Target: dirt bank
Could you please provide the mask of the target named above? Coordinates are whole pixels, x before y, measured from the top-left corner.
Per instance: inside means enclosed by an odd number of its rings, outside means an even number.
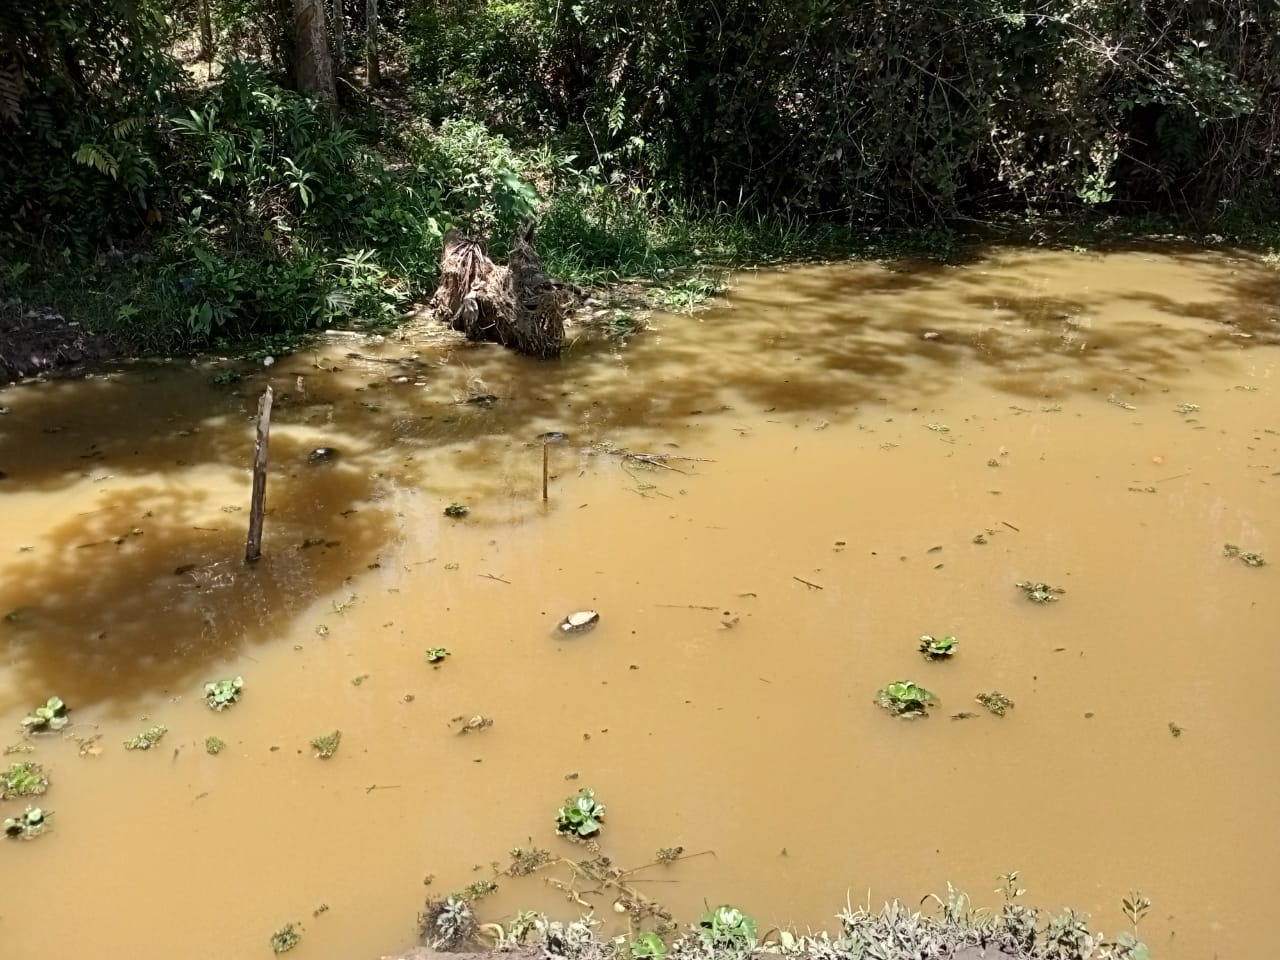
[[[59,314],[0,308],[0,384],[42,374],[65,370],[72,371],[87,363],[116,358],[123,354],[123,346],[109,337],[84,330],[78,323],[67,320]]]

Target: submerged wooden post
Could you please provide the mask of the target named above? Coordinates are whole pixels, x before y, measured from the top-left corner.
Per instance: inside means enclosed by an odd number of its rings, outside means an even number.
[[[542,498],[545,503],[548,499],[548,444],[546,439],[544,438],[542,446]]]
[[[250,520],[246,546],[245,563],[252,563],[260,558],[265,502],[269,431],[273,399],[273,390],[269,385],[259,400],[254,455]]]

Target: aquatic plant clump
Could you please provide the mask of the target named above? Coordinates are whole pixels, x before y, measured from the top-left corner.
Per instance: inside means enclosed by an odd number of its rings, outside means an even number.
[[[584,838],[593,836],[600,831],[605,813],[605,806],[596,801],[594,791],[589,788],[583,788],[577,795],[567,798],[564,806],[557,811],[556,830],[558,834]]]
[[[167,728],[163,725],[155,725],[142,733],[124,741],[124,748],[130,750],[147,750],[159,743],[167,732]]]
[[[45,811],[40,808],[28,807],[23,814],[15,817],[6,818],[3,822],[3,830],[6,838],[31,839],[43,833],[47,825],[48,818],[52,815],[52,811]]]
[[[877,691],[876,702],[882,709],[901,717],[910,718],[927,716],[928,707],[936,703],[936,697],[928,690],[910,681],[900,681],[891,683]]]
[[[48,786],[48,778],[41,764],[29,761],[19,761],[11,764],[7,770],[0,773],[0,799],[35,796],[45,793]]]
[[[919,649],[927,659],[934,660],[950,658],[956,653],[958,642],[955,636],[936,638],[931,635],[920,636]]]
[[[31,732],[54,731],[62,729],[69,722],[67,716],[69,709],[61,699],[55,696],[49,698],[44,704],[36,708],[21,721],[23,727]]]
[[[232,679],[226,679],[210,682],[205,685],[204,692],[205,698],[210,708],[220,712],[238,701],[244,686],[244,681],[242,677],[238,676]]]

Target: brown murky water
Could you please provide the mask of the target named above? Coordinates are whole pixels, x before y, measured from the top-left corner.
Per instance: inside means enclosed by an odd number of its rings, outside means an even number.
[[[0,717],[14,745],[23,712],[53,693],[68,701],[87,749],[57,734],[33,741],[51,776],[52,830],[1,850],[3,955],[81,954],[107,960],[268,956],[268,935],[288,920],[305,924],[301,957],[356,960],[410,945],[422,897],[479,880],[516,844],[574,851],[552,833],[554,809],[577,786],[592,785],[609,808],[602,846],[623,867],[647,864],[662,845],[715,853],[655,871],[645,889],[690,921],[705,903],[735,902],[770,925],[826,926],[844,900],[917,899],[952,882],[991,903],[999,874],[1018,868],[1036,904],[1079,907],[1114,932],[1122,895],[1136,886],[1155,901],[1142,930],[1162,958],[1262,957],[1272,942],[1264,920],[1280,876],[1280,737],[1269,706],[1280,669],[1278,563],[1255,570],[1222,555],[1225,542],[1280,560],[1280,274],[1249,257],[1192,251],[1069,254],[1006,249],[959,267],[836,265],[738,277],[723,310],[665,319],[622,351],[583,340],[558,364],[532,364],[490,347],[395,342],[296,355],[229,388],[210,385],[207,370],[141,367],[107,379],[17,387],[0,394],[0,612]],[[278,391],[265,561],[241,568],[254,398],[268,379]],[[943,700],[931,720],[900,723],[873,706],[874,690],[893,679],[916,679]],[[486,920],[532,905],[573,917],[579,909],[536,877],[506,882],[480,909]],[[204,681],[239,674],[247,681],[242,702],[216,715],[200,699]],[[552,633],[559,617],[583,606],[602,611],[599,629],[569,640]],[[954,661],[927,664],[914,649],[922,632],[960,637]],[[540,504],[540,432],[570,434],[552,453],[551,503]],[[1038,607],[1013,589],[1024,578],[1065,586],[1062,602]],[[156,750],[126,753],[120,742],[157,721],[170,731]],[[1018,704],[1003,720],[985,714],[972,697],[996,687]],[[340,727],[344,737],[334,759],[316,760],[308,741]],[[482,712],[493,728],[459,737],[449,719]],[[308,466],[305,452],[322,443],[343,451],[335,464]],[[663,469],[620,456],[620,451],[673,455]],[[453,651],[439,670],[423,660],[430,645]],[[470,391],[498,396],[490,406],[455,403]],[[453,500],[472,507],[465,521],[440,515]],[[202,747],[210,734],[229,744],[216,758]]]

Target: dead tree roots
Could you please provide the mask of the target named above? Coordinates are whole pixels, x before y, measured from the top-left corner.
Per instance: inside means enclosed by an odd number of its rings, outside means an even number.
[[[533,224],[527,221],[515,233],[507,266],[496,265],[487,256],[481,244],[452,229],[444,237],[440,283],[431,301],[437,316],[474,341],[491,341],[536,358],[559,357],[564,342],[564,317],[573,296],[573,288],[548,277],[533,246]]]

